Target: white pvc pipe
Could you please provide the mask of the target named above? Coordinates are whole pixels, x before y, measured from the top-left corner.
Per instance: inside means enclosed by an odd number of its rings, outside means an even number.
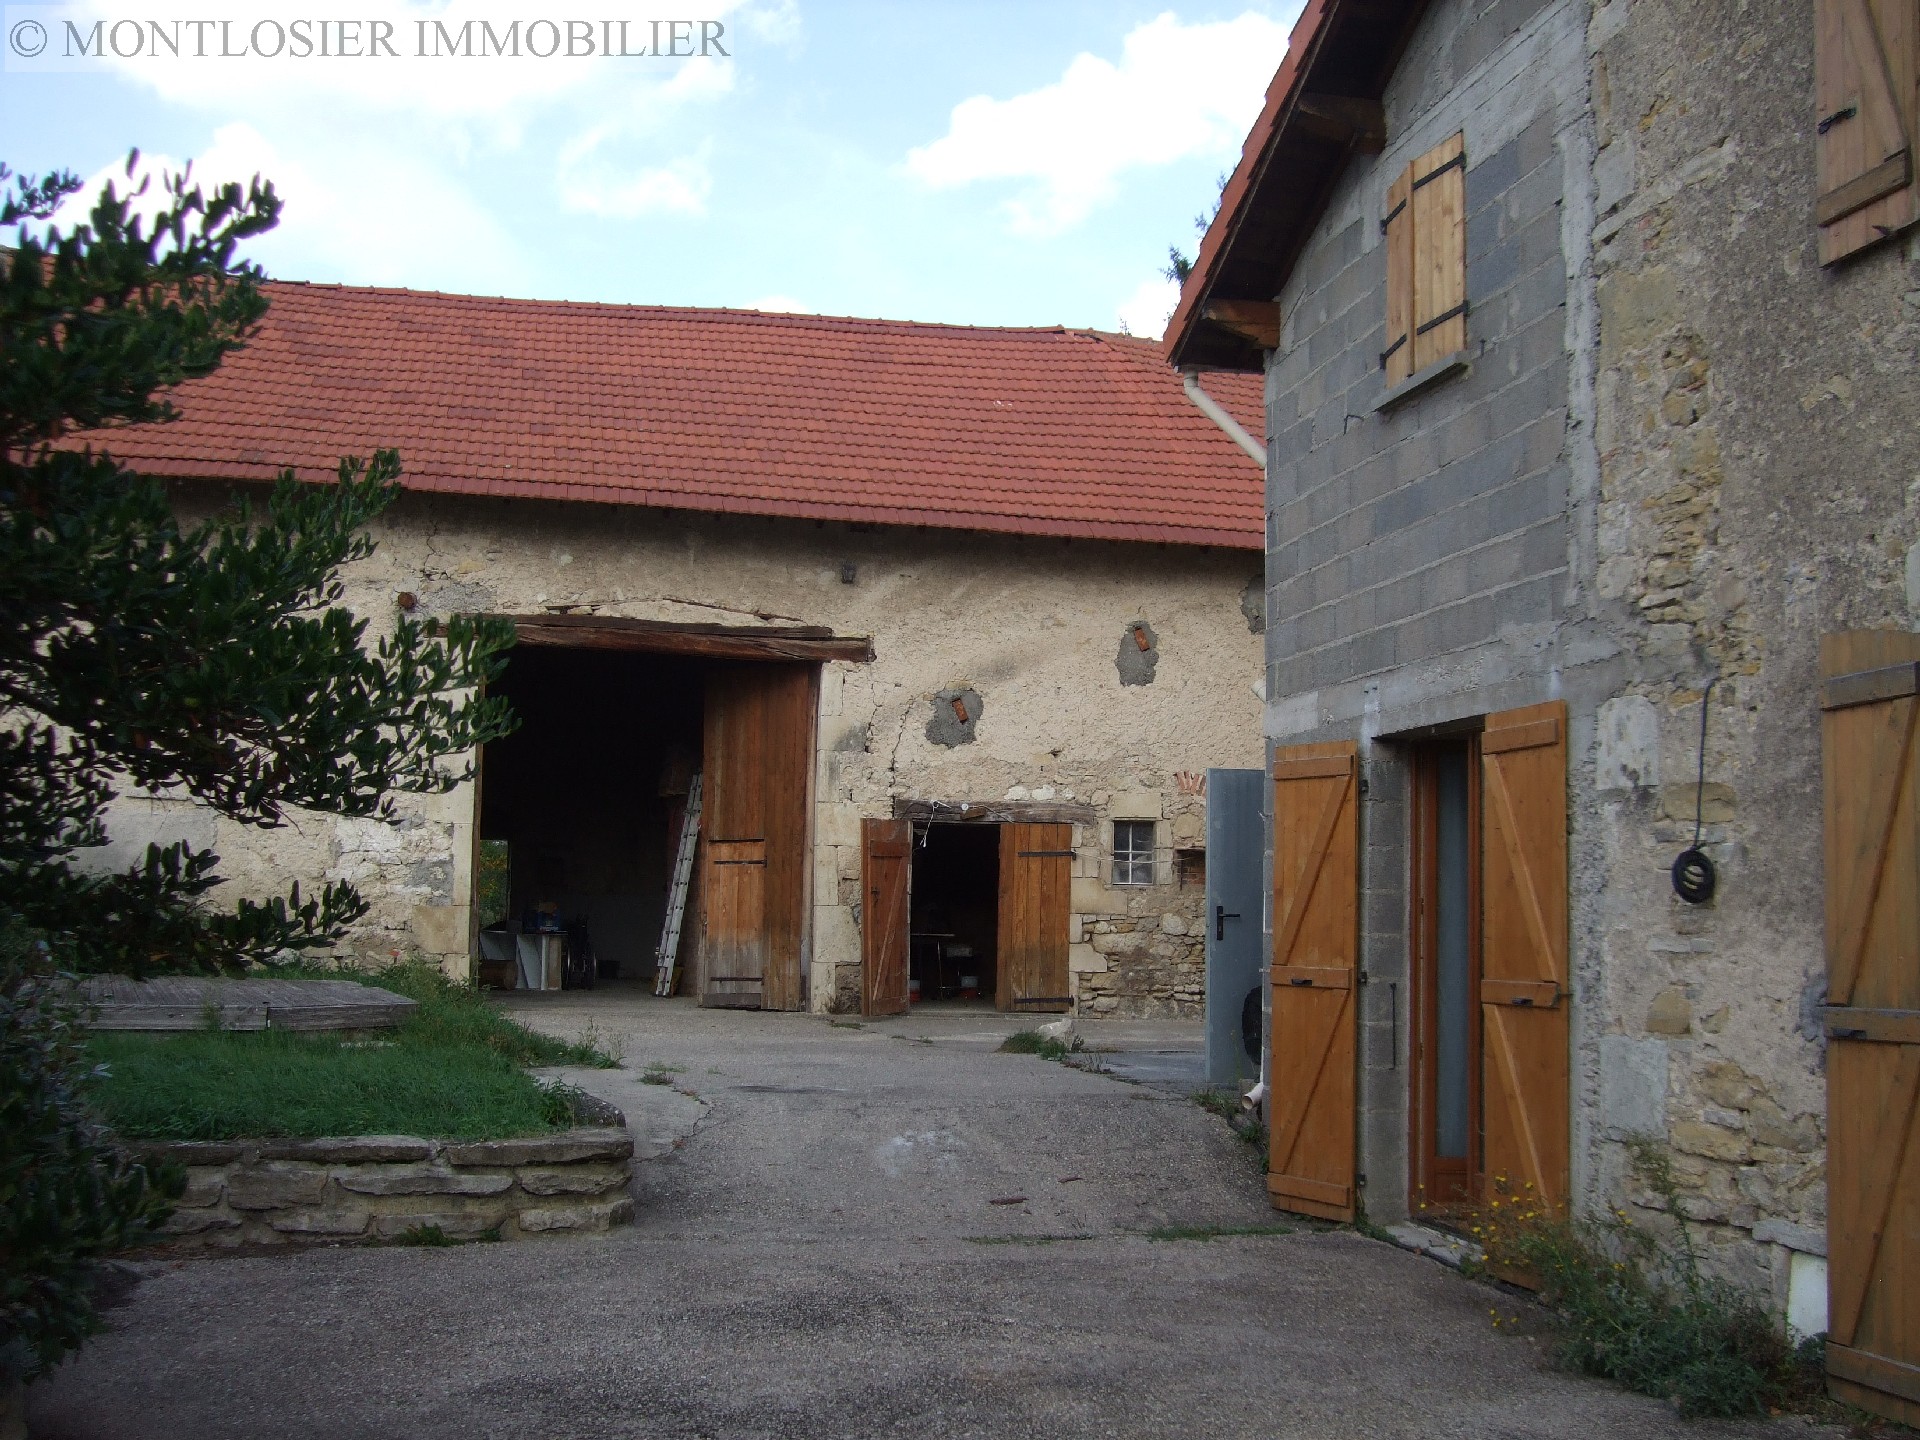
[[[1264,468],[1266,461],[1265,447],[1258,441],[1228,412],[1200,386],[1197,373],[1191,370],[1183,372],[1184,390],[1189,399],[1245,452]]]

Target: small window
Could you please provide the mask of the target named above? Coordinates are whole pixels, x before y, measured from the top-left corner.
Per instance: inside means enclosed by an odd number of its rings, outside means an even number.
[[[1181,888],[1204,888],[1206,883],[1206,851],[1202,848],[1182,848],[1176,851],[1176,863],[1178,883]]]
[[[1113,822],[1113,884],[1145,886],[1154,884],[1155,821],[1118,820]]]

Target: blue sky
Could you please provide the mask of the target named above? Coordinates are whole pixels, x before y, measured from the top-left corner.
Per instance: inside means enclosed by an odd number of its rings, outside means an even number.
[[[131,145],[220,179],[266,172],[288,201],[282,228],[250,252],[276,277],[548,298],[768,308],[984,324],[1077,324],[1158,334],[1172,291],[1156,278],[1170,241],[1194,248],[1193,216],[1209,206],[1283,54],[1297,1],[1168,7],[1149,4],[691,0],[672,6],[599,0],[381,0],[272,6],[261,0],[95,0],[65,8],[6,6],[9,37],[21,17],[46,19],[56,44],[32,64],[9,49],[0,78],[0,159],[27,173],[59,166],[93,178],[115,171]],[[64,18],[159,21],[215,15],[235,21],[232,33],[293,16],[390,19],[397,57],[175,59],[122,28],[127,56],[54,61]],[[720,20],[729,59],[417,57],[417,21],[511,20],[631,19],[635,36],[656,16]]]

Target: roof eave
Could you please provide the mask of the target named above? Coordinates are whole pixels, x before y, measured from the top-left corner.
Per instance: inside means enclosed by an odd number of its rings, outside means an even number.
[[[1377,151],[1385,142],[1382,125],[1357,118],[1365,106],[1376,107],[1429,0],[1310,0],[1291,34],[1288,51],[1267,92],[1266,103],[1249,134],[1165,332],[1164,350],[1175,368],[1260,372],[1278,319],[1259,337],[1226,311],[1275,302],[1352,155]],[[1344,120],[1329,114],[1329,101],[1351,113]]]

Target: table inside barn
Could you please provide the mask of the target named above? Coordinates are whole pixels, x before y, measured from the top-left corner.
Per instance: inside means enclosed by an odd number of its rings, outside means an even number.
[[[217,1013],[219,1028],[227,1030],[356,1030],[394,1027],[416,1008],[417,1002],[384,989],[347,980],[302,980],[171,976],[139,981],[117,976],[94,976],[79,984],[80,998],[98,1010],[90,1025],[96,1030],[183,1031],[208,1028]]]

